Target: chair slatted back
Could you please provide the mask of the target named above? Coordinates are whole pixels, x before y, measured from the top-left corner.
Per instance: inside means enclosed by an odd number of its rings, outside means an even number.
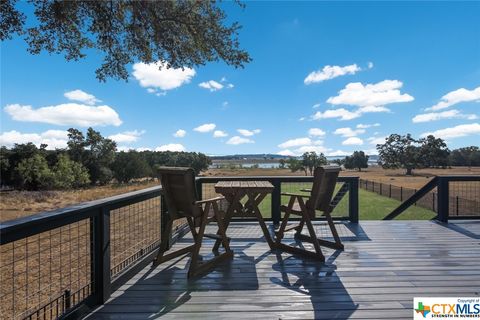
[[[307,200],[306,207],[314,212],[314,210],[319,210],[325,212],[330,212],[331,208],[331,202],[335,188],[338,175],[340,171],[340,167],[334,166],[324,166],[322,167],[317,167],[314,172],[314,180],[309,200]]]
[[[199,207],[195,205],[195,201],[197,201],[197,195],[195,187],[195,174],[193,169],[180,167],[159,167],[157,172],[160,176],[164,197],[169,214],[172,219],[176,219],[184,217],[197,217],[201,215]]]

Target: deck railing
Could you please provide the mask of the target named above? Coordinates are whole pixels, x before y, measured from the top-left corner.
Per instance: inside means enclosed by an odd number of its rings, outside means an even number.
[[[0,314],[6,319],[37,319],[76,318],[107,300],[111,293],[152,260],[159,243],[166,211],[162,199],[160,186],[99,200],[1,223],[0,228]],[[281,192],[296,192],[302,189],[311,189],[313,177],[272,177],[259,176],[255,177],[199,177],[196,181],[201,198],[214,197],[214,183],[223,180],[259,180],[270,181],[274,187],[273,194],[260,205],[261,213],[276,224],[281,220],[280,204],[285,204],[289,199],[281,196]],[[332,203],[335,207],[333,214],[335,218],[359,222],[358,177],[339,177],[335,196]],[[456,188],[455,183],[461,181],[478,183],[472,190],[480,190],[480,177],[455,177],[436,179],[439,196],[439,220],[449,216],[449,190]],[[187,229],[182,223],[174,235],[173,241]]]
[[[0,229],[1,258],[0,269],[0,301],[2,319],[53,319],[77,314],[103,302],[109,298],[111,290],[122,283],[128,272],[140,261],[153,253],[154,249],[158,247],[161,231],[161,187],[151,188],[101,200],[93,201],[49,212],[42,213],[2,223]]]
[[[476,219],[480,218],[480,176],[476,175],[461,176],[457,175],[437,176],[433,178],[426,184],[408,197],[395,209],[384,218],[384,220],[390,220],[395,218],[401,214],[407,209],[424,198],[436,191],[436,208],[437,216],[434,218],[445,223],[450,219]]]
[[[10,319],[38,319],[75,318],[107,300],[112,292],[153,259],[153,255],[159,244],[165,212],[159,186],[108,198],[80,204],[74,206],[1,223],[0,228],[0,246],[1,250],[0,273],[0,312],[3,317]],[[265,201],[261,211],[274,222],[280,221],[279,207],[282,200],[281,191],[292,191],[311,187],[313,177],[198,177],[197,182],[198,190],[205,198],[212,192],[214,183],[221,180],[269,180],[275,187],[269,201]],[[342,186],[338,188],[337,199],[337,218],[358,222],[358,179],[341,177],[337,180]],[[174,238],[185,232],[184,225],[178,225]]]

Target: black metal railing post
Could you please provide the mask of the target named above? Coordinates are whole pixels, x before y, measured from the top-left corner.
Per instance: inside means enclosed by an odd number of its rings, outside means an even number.
[[[349,180],[349,218],[350,222],[354,223],[358,223],[359,219],[359,181],[358,177],[350,177]]]
[[[444,222],[448,222],[449,210],[449,181],[447,178],[443,177],[438,177],[437,196],[437,204],[438,212],[437,219],[440,221]]]
[[[94,273],[94,294],[96,303],[101,304],[105,303],[111,295],[111,284],[110,261],[111,254],[110,251],[110,210],[104,206],[99,208],[99,212],[93,219],[93,241],[94,241],[92,254]]]
[[[274,189],[271,196],[271,210],[272,220],[274,224],[275,225],[279,224],[281,219],[280,204],[281,206],[281,181],[278,179],[272,179],[271,182],[274,187]]]

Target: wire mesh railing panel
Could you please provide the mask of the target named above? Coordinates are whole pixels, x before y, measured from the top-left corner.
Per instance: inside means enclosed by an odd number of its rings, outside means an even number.
[[[91,224],[89,218],[9,243],[1,245],[0,274],[0,313],[3,319],[55,319],[61,316],[70,308],[81,302],[92,293],[91,256]]]
[[[281,189],[282,193],[287,193],[302,194],[309,195],[309,193],[301,190],[311,190],[313,183],[311,182],[281,182]],[[348,190],[343,196],[339,202],[335,204],[335,207],[331,215],[335,217],[349,217],[349,203]],[[348,182],[340,182],[336,184],[334,194],[334,198],[336,194],[344,184],[348,184]],[[281,196],[281,205],[288,205],[289,199],[290,201],[290,196]],[[321,217],[318,214],[317,217]],[[284,215],[282,212],[282,217]]]
[[[480,181],[449,181],[449,216],[480,216]]]
[[[413,189],[389,184],[361,179],[359,182],[359,187],[368,191],[373,192],[382,196],[394,199],[403,202],[417,192],[417,189]],[[437,212],[438,207],[437,200],[437,191],[435,187],[434,189],[418,200],[414,205],[422,207],[432,211]]]
[[[111,276],[113,278],[141,258],[154,250],[160,245],[161,223],[161,197],[158,196],[153,198],[121,207],[110,212],[111,262]]]
[[[271,194],[268,194],[261,202],[258,207],[263,217],[267,219],[272,217],[271,202]],[[214,187],[216,183],[207,183],[205,182],[201,184],[202,186],[202,199],[207,199],[222,196],[222,194],[217,194]],[[228,201],[224,200],[219,202],[219,209],[223,211],[228,210]],[[233,215],[235,219],[250,219],[254,216],[245,215],[241,213],[237,213]],[[241,201],[244,205],[247,201],[247,197],[244,197]]]

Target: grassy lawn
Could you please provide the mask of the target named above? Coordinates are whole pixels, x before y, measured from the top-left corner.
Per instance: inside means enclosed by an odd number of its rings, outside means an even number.
[[[401,203],[400,201],[383,196],[378,195],[378,194],[360,189],[359,192],[359,200],[360,220],[381,220]],[[428,220],[433,218],[436,214],[435,212],[418,206],[412,206],[396,218],[400,220]]]
[[[400,201],[383,196],[378,195],[378,194],[360,189],[359,192],[359,202],[360,220],[380,220],[384,217],[399,205]],[[424,220],[433,218],[436,214],[434,212],[421,207],[413,206],[400,215],[397,219],[408,220]],[[301,189],[310,189],[312,184],[310,183],[284,183],[282,186],[282,192],[299,193]],[[348,216],[348,194],[346,194],[342,200],[337,206],[331,215],[335,216]],[[260,208],[265,217],[271,217],[271,210],[270,197],[268,197],[261,203]],[[289,200],[289,196],[282,196],[281,203],[286,205]],[[337,185],[337,190],[341,186]]]

